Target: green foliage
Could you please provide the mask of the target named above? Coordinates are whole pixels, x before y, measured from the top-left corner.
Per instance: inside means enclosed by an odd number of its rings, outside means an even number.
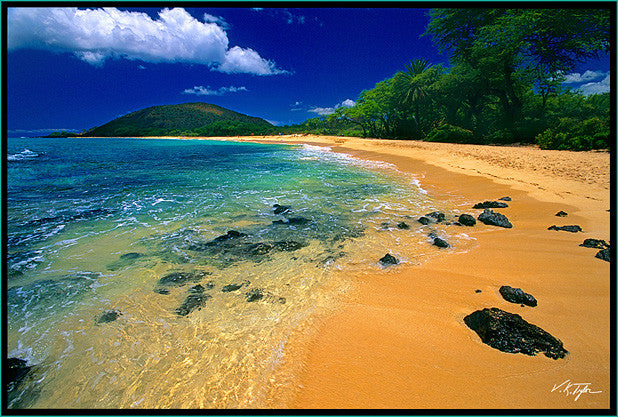
[[[80,136],[76,133],[64,131],[59,131],[61,132],[53,132],[46,136],[44,137],[51,138],[60,138],[75,137]]]
[[[444,123],[433,129],[426,138],[426,141],[433,142],[463,143],[476,143],[474,136],[472,131],[456,126]]]
[[[579,151],[584,151],[594,149],[601,149],[610,147],[609,139],[610,135],[609,127],[607,123],[596,117],[581,121],[574,119],[565,117],[561,119],[556,127],[547,129],[537,136],[537,142],[542,149],[574,150]]]
[[[256,132],[272,128],[271,124],[262,119],[249,116],[226,109],[222,107],[206,103],[185,103],[176,105],[154,106],[131,113],[113,120],[101,126],[86,131],[83,136],[100,136],[104,137],[117,136],[169,136],[194,135],[197,130],[212,123],[226,121],[240,124],[233,128],[219,126],[215,128],[223,131],[227,130],[248,132],[247,125],[253,125]]]

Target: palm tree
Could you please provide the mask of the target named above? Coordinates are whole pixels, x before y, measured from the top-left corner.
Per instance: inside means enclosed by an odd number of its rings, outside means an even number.
[[[432,67],[426,59],[422,58],[417,58],[410,61],[410,63],[405,65],[406,70],[401,73],[405,82],[403,104],[409,105],[413,110],[412,116],[416,125],[416,130],[421,133],[419,106],[419,102],[427,96],[428,92],[427,86],[423,81],[418,79],[417,77]]]

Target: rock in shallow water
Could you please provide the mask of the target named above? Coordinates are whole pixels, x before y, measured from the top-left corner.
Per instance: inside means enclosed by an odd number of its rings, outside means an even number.
[[[211,274],[203,271],[198,271],[196,272],[174,272],[166,275],[162,277],[159,281],[159,285],[166,286],[182,286],[190,282],[197,282],[206,276]]]
[[[390,254],[387,254],[379,260],[380,263],[385,266],[394,265],[398,264],[400,262],[395,257]]]
[[[520,304],[524,304],[533,307],[537,306],[537,300],[531,295],[525,292],[519,288],[513,288],[509,286],[502,286],[499,290],[500,293],[506,301],[513,303]]]
[[[541,328],[527,322],[519,315],[506,312],[497,308],[478,310],[464,318],[465,324],[479,335],[483,342],[494,348],[507,353],[521,353],[532,356],[540,352],[544,353],[548,357],[554,359],[564,358],[568,352],[563,348],[563,343]]]
[[[205,304],[208,299],[212,298],[210,295],[201,293],[191,293],[185,300],[182,305],[175,310],[175,313],[180,316],[185,316],[192,312],[193,310],[197,309],[201,309]]]
[[[484,212],[479,215],[478,220],[485,224],[489,225],[493,225],[506,228],[511,228],[514,226],[510,222],[506,216],[500,213],[496,213],[489,209],[485,209]]]
[[[108,310],[110,311],[105,311],[104,313],[97,317],[96,322],[98,324],[108,323],[117,320],[117,319],[122,313],[116,310]]]
[[[472,226],[476,225],[476,219],[472,216],[468,214],[461,214],[458,219],[459,223],[460,223],[465,226]]]
[[[291,206],[282,205],[276,204],[273,205],[274,213],[275,214],[282,214],[287,213],[291,211]]]

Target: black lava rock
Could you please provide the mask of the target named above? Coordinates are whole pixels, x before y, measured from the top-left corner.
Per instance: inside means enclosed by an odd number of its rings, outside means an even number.
[[[8,358],[5,363],[5,368],[6,372],[4,375],[6,379],[5,380],[8,385],[8,391],[12,390],[14,387],[18,386],[30,371],[32,367],[27,365],[27,361],[17,358]]]
[[[106,311],[96,319],[96,323],[99,324],[107,323],[115,321],[121,314],[121,313],[115,310],[108,310],[110,311]]]
[[[548,228],[548,230],[565,231],[573,233],[581,232],[583,231],[581,227],[577,225],[574,225],[560,226],[553,225]]]
[[[263,298],[264,294],[262,290],[260,289],[253,289],[247,293],[246,294],[246,301],[249,302],[254,302],[259,300]]]
[[[476,225],[476,219],[472,216],[468,214],[461,214],[458,219],[459,223],[465,226],[472,226]]]
[[[403,222],[398,223],[397,226],[398,229],[408,229],[410,228],[409,225],[402,221]]]
[[[478,220],[485,224],[489,225],[493,225],[506,228],[511,228],[514,226],[510,222],[506,216],[500,213],[496,213],[489,209],[485,209],[484,212],[479,215]]]
[[[273,224],[282,225],[303,225],[309,223],[310,220],[302,217],[292,217],[286,220],[276,220],[272,222]]]
[[[569,214],[563,211],[559,211],[559,212],[555,214],[555,216],[560,217],[564,217],[568,215]]]
[[[585,239],[583,243],[578,246],[580,246],[590,248],[595,248],[602,249],[607,248],[610,246],[607,242],[603,240],[593,239]]]
[[[519,315],[506,312],[497,308],[478,310],[464,318],[465,324],[479,335],[483,343],[501,351],[509,353],[521,353],[532,356],[540,352],[544,353],[548,357],[554,359],[564,358],[568,352],[563,348],[563,343],[541,328],[527,322]]]
[[[121,255],[120,258],[122,260],[134,260],[139,258],[143,256],[143,254],[139,253],[132,252]]]
[[[513,303],[527,305],[533,307],[537,307],[537,300],[531,295],[525,292],[519,288],[513,288],[509,286],[502,286],[499,290],[500,293],[506,301]]]
[[[276,250],[283,251],[287,251],[287,252],[299,250],[300,249],[306,245],[302,243],[294,241],[277,241],[279,242],[274,242],[273,245]]]
[[[291,211],[291,206],[282,205],[276,204],[273,205],[274,213],[275,214],[282,214],[287,213]]]
[[[483,291],[479,289],[477,289],[476,288],[475,293],[480,293]]]
[[[200,294],[204,292],[205,290],[205,288],[201,285],[199,284],[189,288],[188,292],[194,294]]]
[[[505,208],[509,206],[505,203],[494,201],[486,201],[482,203],[478,203],[473,206],[474,209],[479,209],[498,208]]]
[[[155,288],[153,291],[156,293],[163,295],[167,295],[171,292],[167,289],[159,288]]]
[[[185,316],[192,312],[192,311],[196,309],[200,310],[205,304],[208,299],[212,298],[210,295],[201,293],[195,293],[189,295],[185,300],[182,305],[175,310],[175,313],[180,316]]]
[[[500,198],[497,200],[506,201],[512,201],[512,198],[507,196]]]
[[[166,275],[162,277],[159,281],[159,285],[168,286],[182,286],[190,282],[197,282],[199,281],[208,274],[204,272],[200,271],[198,272],[174,272]]]
[[[608,262],[611,262],[611,255],[609,247],[598,252],[595,256],[595,257]]]
[[[235,291],[239,289],[244,285],[240,284],[228,284],[228,285],[223,286],[221,291],[224,292],[230,292]]]
[[[445,219],[445,214],[441,212],[432,212],[425,215],[428,217],[430,217],[434,219],[438,222],[444,221]]]
[[[385,266],[394,265],[398,264],[400,262],[395,257],[389,254],[387,254],[379,260],[380,263]]]
[[[450,244],[444,240],[438,237],[434,237],[436,238],[433,238],[433,245],[436,246],[440,248],[449,248],[450,246]]]
[[[429,224],[433,222],[433,220],[425,216],[423,216],[418,219],[418,222],[424,225],[425,225]]]

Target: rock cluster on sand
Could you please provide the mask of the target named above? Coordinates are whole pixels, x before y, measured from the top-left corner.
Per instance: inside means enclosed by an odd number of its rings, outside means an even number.
[[[506,312],[497,308],[487,308],[473,312],[464,318],[465,324],[479,335],[482,341],[492,347],[507,353],[521,353],[533,356],[540,352],[544,353],[548,357],[554,359],[564,358],[568,352],[564,348],[562,342],[544,330],[526,321],[519,315]]]
[[[484,212],[479,215],[478,220],[485,224],[489,225],[493,225],[506,228],[511,228],[514,226],[510,222],[506,216],[500,213],[496,213],[489,209],[485,209]]]
[[[533,307],[537,307],[537,301],[531,294],[525,293],[522,289],[518,288],[513,288],[509,286],[502,286],[499,290],[500,293],[506,301],[513,303],[527,305]]]

